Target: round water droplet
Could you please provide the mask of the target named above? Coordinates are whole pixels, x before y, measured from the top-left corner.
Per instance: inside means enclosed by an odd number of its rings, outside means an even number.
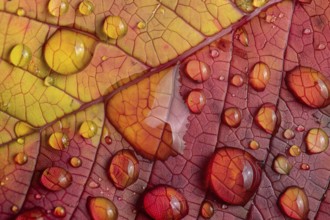
[[[309,164],[305,163],[302,163],[300,167],[302,170],[309,170],[310,168]]]
[[[269,0],[253,0],[253,6],[257,8],[264,6],[268,1]]]
[[[146,28],[146,23],[144,21],[139,21],[141,22],[138,22],[137,26],[139,29],[143,29]]]
[[[311,68],[305,67],[297,67],[286,74],[286,83],[288,87],[294,96],[301,102],[312,108],[321,108],[325,107],[330,104],[330,91],[329,93],[330,85],[330,80],[321,73]]]
[[[92,180],[91,180],[88,185],[90,188],[97,188],[101,185],[100,184]]]
[[[50,0],[48,4],[48,12],[53,16],[58,17],[64,14],[68,11],[69,8],[69,4],[67,0]]]
[[[16,123],[15,126],[14,130],[17,137],[21,137],[27,135],[27,134],[31,134],[34,130],[31,126],[24,122],[19,121],[19,122]]]
[[[244,81],[243,77],[241,75],[237,74],[235,74],[231,79],[231,84],[237,87],[241,87],[243,85]]]
[[[307,34],[305,35],[310,34],[312,33],[312,32],[310,28],[307,28],[303,30],[303,34]]]
[[[68,188],[71,185],[72,181],[72,175],[66,170],[62,168],[53,166],[55,167],[46,168],[43,172],[40,180],[41,180],[42,185],[48,189],[53,191],[57,191]]]
[[[241,112],[238,108],[234,107],[232,107],[224,110],[223,115],[223,119],[226,124],[230,127],[236,128],[237,127],[240,125],[242,117]]]
[[[110,136],[105,136],[105,143],[109,145],[112,143],[112,140]]]
[[[210,219],[213,216],[214,212],[214,208],[212,203],[208,201],[204,201],[202,204],[201,208],[200,213],[201,216],[206,219]]]
[[[22,8],[18,8],[16,12],[17,15],[20,16],[24,16],[25,14],[25,10]]]
[[[19,144],[22,145],[25,143],[25,139],[23,138],[19,138],[15,141]]]
[[[69,145],[69,139],[67,135],[61,132],[56,132],[52,134],[51,135],[48,140],[48,144],[54,149],[57,150],[61,150],[66,149]]]
[[[251,12],[255,9],[252,4],[253,2],[250,0],[235,0],[235,4],[236,4],[238,8],[245,12]]]
[[[207,171],[207,183],[210,188],[215,194],[218,197],[223,201],[229,204],[234,205],[243,205],[247,203],[254,194],[259,186],[261,179],[261,169],[257,160],[249,153],[237,148],[227,147],[222,147],[217,150],[213,155],[209,163]]]
[[[27,66],[30,62],[32,58],[32,53],[29,47],[24,44],[17,44],[17,45],[13,47],[10,53],[9,59],[12,64],[19,67],[23,67]]]
[[[191,112],[197,114],[201,113],[203,109],[206,104],[206,98],[202,90],[192,90],[189,94],[186,101],[188,107]]]
[[[217,58],[220,54],[218,50],[214,49],[210,50],[210,56],[213,58]]]
[[[95,40],[85,35],[69,30],[63,29],[59,29],[48,39],[44,47],[44,58],[48,66],[53,70],[60,74],[66,75],[76,73],[84,69],[89,63],[93,55],[94,46]]]
[[[85,16],[87,16],[93,13],[94,9],[94,3],[92,1],[88,0],[84,0],[79,4],[79,8],[78,9],[81,14]]]
[[[43,209],[39,207],[35,207],[37,208],[30,209],[23,212],[16,217],[15,220],[41,220],[45,219],[46,215],[46,211]]]
[[[292,168],[292,166],[288,159],[284,156],[283,155],[279,155],[274,159],[273,163],[273,167],[272,165],[274,171],[275,171],[279,174],[288,175],[290,172]]]
[[[133,151],[129,150],[121,150],[116,153],[111,160],[111,161],[108,173],[110,177],[110,178],[116,187],[116,188],[120,189],[124,189],[134,183],[138,178],[140,169],[139,166],[139,162],[135,155]]]
[[[75,168],[80,167],[82,163],[81,159],[77,157],[71,157],[70,161],[70,165]]]
[[[237,35],[237,38],[242,45],[246,47],[250,44],[249,43],[248,35],[245,29],[244,28],[241,28],[237,29],[237,30],[235,34]]]
[[[295,136],[295,132],[294,134],[293,130],[289,129],[286,129],[283,133],[283,137],[288,140],[290,140],[294,138]]]
[[[106,198],[102,197],[89,197],[88,200],[88,206],[90,214],[93,220],[114,220],[118,219],[118,212],[117,208],[113,202]]]
[[[17,153],[14,158],[15,163],[19,165],[21,165],[26,164],[28,160],[28,156],[23,152],[19,152],[21,153]]]
[[[196,60],[191,60],[186,64],[185,68],[185,72],[188,77],[193,80],[199,83],[203,82],[209,79],[211,75],[211,71],[210,67],[206,63]]]
[[[270,103],[264,103],[259,109],[256,116],[255,116],[254,120],[258,126],[264,130],[266,132],[270,134],[275,134],[277,131],[279,127],[281,118],[280,117],[279,113],[277,112],[276,107],[274,104]]]
[[[57,206],[53,211],[53,215],[58,218],[64,218],[66,216],[66,212],[65,208],[61,206]]]
[[[279,205],[282,211],[290,218],[299,220],[306,219],[309,211],[309,205],[308,198],[305,193],[304,190],[296,186],[292,186],[288,188],[281,194],[281,195],[279,199]]]
[[[146,193],[143,198],[143,206],[145,211],[148,215],[154,219],[181,219],[188,214],[188,205],[185,197],[179,192],[173,188],[169,186],[157,186]]]
[[[86,138],[91,138],[95,136],[97,132],[98,129],[96,124],[92,121],[84,121],[81,125],[79,130],[79,134],[83,137]]]
[[[301,150],[299,146],[295,145],[292,145],[289,149],[289,154],[294,157],[296,157],[300,155],[301,154]]]
[[[256,140],[253,140],[249,142],[249,148],[253,150],[258,150],[260,147],[259,141],[258,143]]]
[[[305,140],[307,148],[307,152],[310,154],[314,154],[324,152],[328,147],[329,142],[329,138],[325,131],[320,128],[314,128],[309,130],[305,138]]]
[[[113,39],[117,39],[126,35],[128,29],[127,26],[126,22],[120,17],[118,16],[110,16],[106,18],[103,25],[103,31],[109,38]]]
[[[264,63],[260,62],[256,64],[255,65],[249,75],[249,83],[253,89],[254,89],[257,91],[264,91],[266,87],[269,82],[271,74],[269,67]]]
[[[11,211],[14,213],[17,213],[19,210],[18,206],[14,205],[11,207]]]
[[[50,76],[47,76],[44,80],[44,85],[47,86],[52,86],[54,83],[54,78]]]

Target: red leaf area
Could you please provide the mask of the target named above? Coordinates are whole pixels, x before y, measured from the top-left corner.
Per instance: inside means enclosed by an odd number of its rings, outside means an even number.
[[[330,81],[330,2],[322,0],[304,1],[271,1],[259,7],[260,1],[233,1],[152,1],[94,1],[92,13],[88,14],[89,1],[78,1],[52,0],[56,7],[49,12],[48,0],[30,2],[13,0],[0,3],[0,22],[6,25],[0,39],[2,44],[0,66],[3,71],[0,87],[0,160],[0,219],[229,219],[330,219],[329,154],[328,143],[330,115]],[[16,60],[12,49],[18,42],[30,47],[28,66],[23,55]],[[102,29],[105,18],[109,16],[107,29]],[[232,15],[226,15],[226,10],[231,11]],[[113,31],[111,25],[118,28]]]

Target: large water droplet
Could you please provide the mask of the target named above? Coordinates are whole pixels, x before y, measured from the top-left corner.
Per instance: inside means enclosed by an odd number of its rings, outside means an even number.
[[[70,161],[70,165],[75,168],[80,167],[82,163],[81,159],[78,157],[71,157]]]
[[[69,139],[67,135],[61,132],[56,132],[52,134],[51,134],[48,140],[48,143],[53,149],[58,150],[62,150],[66,149],[69,145],[70,140]]]
[[[254,88],[257,91],[264,91],[266,87],[269,82],[271,74],[269,67],[264,63],[260,62],[256,64],[255,64],[249,76],[249,83],[253,89]]]
[[[95,136],[97,132],[98,129],[96,124],[92,121],[84,121],[81,125],[79,130],[79,134],[83,137],[86,138],[91,138]]]
[[[58,17],[64,14],[68,11],[69,8],[69,4],[67,0],[50,0],[48,4],[48,12],[53,16]]]
[[[210,161],[208,166],[207,177],[208,185],[215,194],[223,201],[229,204],[236,205],[243,205],[247,203],[256,191],[260,183],[261,179],[261,169],[259,165],[257,160],[249,153],[237,148],[227,147],[222,147],[215,152]]]
[[[202,204],[201,208],[200,213],[201,216],[206,219],[210,219],[214,214],[214,208],[212,203],[208,201],[204,201]]]
[[[308,198],[305,193],[303,189],[300,188],[295,186],[290,186],[292,187],[287,188],[281,195],[279,199],[279,205],[282,211],[289,217],[294,219],[301,220],[306,219],[309,211],[309,205]]]
[[[30,62],[32,58],[32,53],[29,47],[24,44],[19,44],[15,46],[14,46],[11,51],[10,54],[9,59],[12,64],[19,67],[23,67],[27,66]]]
[[[205,63],[197,60],[191,60],[186,64],[185,68],[185,72],[188,77],[195,81],[200,83],[205,81],[210,78],[211,74],[211,70],[209,66]]]
[[[53,215],[58,218],[64,218],[66,216],[66,212],[65,208],[61,206],[56,206],[58,207],[55,207],[53,211]]]
[[[296,157],[300,155],[301,154],[301,150],[299,146],[295,145],[292,145],[289,149],[289,154],[294,157]]]
[[[17,213],[19,211],[19,207],[17,205],[13,205],[11,208],[11,210],[13,213]]]
[[[276,107],[274,104],[270,103],[264,103],[259,109],[257,114],[254,119],[254,120],[258,126],[264,130],[266,132],[270,134],[272,134],[276,133],[280,124],[280,120],[281,120],[280,116],[276,109]]]
[[[92,1],[88,0],[84,0],[79,4],[79,8],[78,9],[81,14],[85,16],[87,16],[93,13],[94,9],[94,3]]]
[[[203,109],[206,104],[206,98],[202,90],[192,90],[189,94],[186,101],[188,107],[191,112],[197,114],[201,113]]]
[[[72,181],[72,175],[66,170],[62,168],[53,166],[55,167],[46,168],[43,172],[40,180],[41,180],[42,185],[48,189],[53,191],[57,191],[68,188],[71,185]]]
[[[19,152],[21,153],[17,153],[14,158],[15,163],[19,165],[21,165],[26,164],[28,160],[28,156],[23,152]]]
[[[292,168],[292,166],[288,159],[284,156],[283,155],[279,155],[274,159],[273,164],[273,170],[275,171],[279,174],[288,175],[290,172]]]
[[[103,32],[111,39],[117,39],[126,35],[128,29],[127,26],[126,22],[120,17],[118,16],[110,16],[106,18],[103,25]]]
[[[241,75],[237,74],[235,74],[231,79],[231,84],[237,87],[241,87],[243,85],[244,81],[243,77]]]
[[[314,128],[309,130],[305,138],[306,145],[307,149],[307,152],[310,154],[320,153],[324,151],[328,148],[329,140],[329,138],[325,131],[320,128]]]
[[[88,200],[88,205],[89,211],[93,220],[114,220],[118,219],[118,212],[117,208],[113,202],[106,198],[102,197],[89,197]]]
[[[40,208],[32,208],[34,209],[27,210],[18,215],[15,220],[42,220],[44,219],[46,215],[46,211]]]
[[[185,197],[179,192],[173,188],[168,186],[157,186],[145,194],[143,198],[143,205],[144,209],[148,215],[154,219],[181,219],[188,214],[188,205]]]
[[[234,107],[232,107],[224,110],[223,115],[223,119],[225,123],[229,126],[234,128],[239,126],[241,122],[242,116],[241,112],[238,108]]]
[[[138,179],[139,173],[139,161],[131,150],[121,150],[116,153],[111,160],[111,161],[109,169],[109,175],[115,186],[119,189],[124,189],[132,184]]]

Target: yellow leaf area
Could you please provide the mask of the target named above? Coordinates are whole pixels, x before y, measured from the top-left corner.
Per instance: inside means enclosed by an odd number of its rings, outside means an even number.
[[[88,12],[78,10],[82,0],[71,0],[64,11],[56,12],[47,10],[49,1],[35,1],[13,0],[0,3],[0,9],[12,13],[22,14],[27,17],[36,19],[41,22],[62,26],[74,27],[80,30],[95,34],[102,40],[115,44],[127,53],[150,66],[154,67],[167,62],[175,58],[204,40],[206,36],[211,36],[241,19],[244,15],[231,0],[133,0],[111,0],[107,1],[101,0],[94,0],[93,3],[92,11]],[[109,39],[103,31],[103,24],[106,18],[111,15],[121,17],[127,25],[127,33],[119,39]]]
[[[178,91],[178,86],[174,83],[176,79],[176,68],[170,68],[154,75],[139,82],[116,94],[108,103],[106,109],[107,118],[134,148],[138,152],[143,156],[149,159],[158,159],[165,160],[170,156],[178,153],[182,153],[184,145],[182,138],[186,124],[186,119],[189,113],[185,105],[182,101]],[[171,111],[172,105],[175,110],[176,115]],[[182,134],[178,134],[179,130]]]

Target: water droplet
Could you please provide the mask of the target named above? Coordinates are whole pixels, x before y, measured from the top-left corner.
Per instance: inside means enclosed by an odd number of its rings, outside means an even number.
[[[58,17],[64,14],[68,11],[69,8],[69,4],[67,0],[50,0],[48,4],[48,12],[53,16]]]
[[[225,202],[232,205],[243,205],[247,203],[254,194],[259,186],[261,179],[261,169],[256,159],[252,155],[247,152],[237,148],[227,147],[222,147],[217,150],[213,155],[209,163],[207,173],[207,184],[216,195],[220,199]],[[232,166],[233,163],[236,166]]]
[[[79,134],[83,137],[86,138],[91,138],[95,136],[97,132],[98,128],[96,124],[92,121],[84,121],[81,125],[79,130]]]
[[[219,79],[221,81],[222,81],[226,78],[224,76],[220,76]]]
[[[23,212],[16,217],[15,220],[40,220],[45,219],[46,213],[47,212],[43,209],[38,207],[36,208],[30,209]]]
[[[269,67],[264,63],[260,62],[254,65],[253,69],[249,75],[249,83],[253,89],[254,89],[257,91],[264,91],[266,87],[269,82],[271,73]]]
[[[94,3],[92,1],[88,0],[84,0],[79,4],[79,8],[78,9],[81,14],[85,16],[87,16],[93,13],[94,9]]]
[[[29,47],[24,44],[17,44],[17,45],[13,47],[10,53],[9,59],[12,64],[19,67],[23,67],[27,66],[30,62],[32,58],[32,53]]]
[[[200,212],[201,216],[206,219],[210,219],[213,216],[214,212],[214,208],[212,203],[208,201],[204,201],[202,204]]]
[[[294,138],[295,136],[295,132],[294,134],[293,130],[289,129],[286,129],[283,133],[283,137],[288,140],[290,140]]]
[[[54,78],[50,76],[47,76],[44,80],[44,85],[47,86],[52,86],[54,83]]]
[[[220,54],[218,50],[217,49],[214,49],[210,50],[210,56],[213,58],[217,58]]]
[[[278,18],[283,18],[284,16],[283,12],[282,14],[281,12],[278,16]]]
[[[91,216],[93,220],[114,220],[118,219],[118,212],[117,208],[113,202],[106,198],[102,197],[89,197],[88,200],[88,206]]]
[[[253,140],[249,142],[249,148],[253,150],[258,150],[260,147],[259,141],[258,143],[256,140]]]
[[[18,206],[14,205],[11,207],[11,211],[14,213],[17,213],[19,210]]]
[[[193,80],[199,83],[203,82],[209,79],[211,75],[211,71],[210,67],[206,63],[196,60],[191,60],[186,64],[185,68],[185,72],[188,77]]]
[[[109,38],[113,39],[117,39],[126,35],[128,29],[127,26],[126,22],[120,17],[118,16],[110,16],[106,18],[103,25],[103,31]]]
[[[34,130],[31,126],[24,122],[20,121],[16,123],[14,129],[15,133],[17,137],[21,137],[27,135],[27,134],[31,134]]]
[[[309,130],[305,138],[306,145],[307,151],[310,154],[314,154],[324,152],[328,147],[329,142],[329,138],[325,131],[320,128],[314,128]]]
[[[268,1],[269,0],[253,0],[253,6],[257,8],[264,6]]]
[[[15,163],[19,165],[21,165],[26,164],[28,160],[28,156],[23,152],[20,152],[16,154],[14,158]]]
[[[53,166],[54,167],[47,168],[44,170],[40,179],[43,186],[52,191],[57,191],[68,188],[71,185],[72,181],[72,175],[66,170],[62,168]]]
[[[307,28],[303,30],[303,34],[306,34],[307,35],[312,33],[311,29],[309,28]]]
[[[264,103],[259,109],[257,115],[256,115],[254,120],[258,126],[264,130],[266,132],[270,134],[275,134],[277,131],[280,124],[280,120],[281,120],[280,116],[276,109],[276,107],[274,104],[270,103]]]
[[[288,175],[290,172],[292,168],[292,166],[288,159],[284,156],[283,155],[279,155],[274,159],[273,163],[273,167],[272,165],[274,171],[275,171],[279,174]]]
[[[169,186],[157,186],[151,190],[144,195],[143,200],[143,205],[144,209],[148,215],[154,219],[181,219],[188,214],[188,205],[185,197],[179,192],[173,188]]]
[[[35,194],[34,197],[36,200],[40,200],[42,197],[43,196],[39,194]]]
[[[15,141],[19,144],[22,145],[25,143],[25,139],[23,138],[19,138]]]
[[[65,29],[59,29],[48,39],[44,47],[44,58],[48,66],[53,70],[60,74],[65,75],[76,73],[82,70],[89,64],[93,54],[95,40],[87,36],[80,33]]]
[[[112,140],[110,136],[105,136],[105,143],[109,145],[112,143]]]
[[[221,207],[221,209],[227,209],[229,207],[225,204],[222,204]]]
[[[248,35],[245,29],[244,28],[241,28],[237,29],[237,30],[235,34],[236,34],[237,38],[242,45],[246,47],[249,46],[249,40]]]
[[[124,189],[129,186],[133,184],[138,178],[139,174],[139,162],[135,155],[133,151],[124,149],[124,150],[119,151],[115,154],[111,160],[111,161],[108,173],[110,177],[110,178],[116,187],[116,188],[120,189]]]
[[[238,108],[234,107],[230,107],[232,108],[227,108],[223,113],[223,119],[226,124],[230,127],[236,128],[237,127],[240,125],[242,117],[241,111]]]
[[[309,164],[305,163],[302,163],[300,167],[302,170],[309,170],[310,168]]]
[[[296,131],[301,132],[305,131],[305,127],[303,125],[299,125],[296,127]]]
[[[138,29],[142,29],[146,28],[146,23],[144,21],[140,21],[140,23],[139,21],[137,25]]]
[[[69,139],[67,135],[61,132],[56,132],[52,134],[51,135],[48,140],[48,143],[53,149],[58,150],[62,150],[66,149],[69,145],[70,140]]]
[[[305,193],[304,190],[296,186],[292,186],[288,188],[281,194],[281,195],[279,199],[279,205],[282,211],[290,218],[302,220],[303,219],[307,219],[307,217],[309,210],[309,205],[308,198]]]
[[[301,154],[301,150],[299,146],[295,145],[292,145],[289,149],[289,154],[294,157],[296,157],[300,155]]]
[[[236,4],[238,8],[245,12],[251,12],[255,9],[252,4],[254,2],[250,0],[235,0],[235,4]]]
[[[243,85],[244,81],[243,77],[241,75],[237,74],[235,74],[231,79],[231,84],[237,87],[241,87]]]
[[[285,78],[287,86],[296,98],[301,102],[312,108],[321,108],[325,107],[330,104],[330,91],[329,93],[330,85],[330,80],[321,73],[311,68],[305,67],[296,67],[296,68],[287,73]]]
[[[201,113],[203,109],[206,104],[206,98],[202,90],[192,90],[189,94],[187,98],[186,102],[190,111],[193,113],[197,114]]]
[[[53,215],[58,218],[64,218],[66,216],[66,212],[65,208],[61,206],[57,206],[53,211]]]
[[[100,184],[92,180],[91,180],[88,185],[90,188],[97,188],[101,185]]]
[[[17,15],[20,16],[24,16],[25,14],[25,10],[22,8],[18,8],[16,12]]]
[[[327,47],[326,46],[324,43],[320,43],[317,47],[316,49],[319,50],[323,50]]]
[[[75,168],[80,167],[82,163],[81,159],[77,157],[71,157],[70,161],[70,165]]]

